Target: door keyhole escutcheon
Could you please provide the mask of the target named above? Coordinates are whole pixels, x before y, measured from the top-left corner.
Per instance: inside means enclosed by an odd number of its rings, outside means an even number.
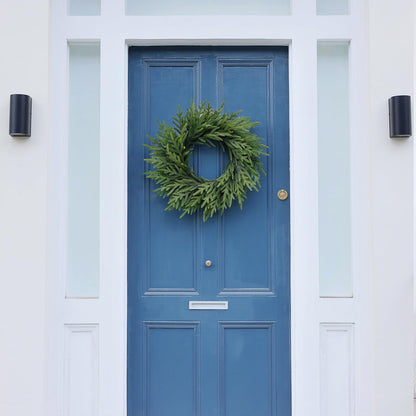
[[[210,260],[206,260],[205,263],[206,268],[207,267],[211,267],[212,265],[212,261]]]

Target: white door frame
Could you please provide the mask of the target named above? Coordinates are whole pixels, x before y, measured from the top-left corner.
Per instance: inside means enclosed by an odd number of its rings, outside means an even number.
[[[293,415],[321,416],[320,376],[322,361],[321,349],[331,328],[345,330],[350,334],[351,352],[343,357],[351,368],[350,405],[359,415],[371,408],[371,364],[364,359],[370,352],[370,306],[368,301],[371,285],[366,277],[370,270],[368,201],[352,198],[352,238],[354,298],[319,298],[318,248],[317,95],[316,88],[317,40],[347,40],[351,42],[350,55],[351,111],[351,184],[357,196],[367,192],[368,186],[368,149],[362,147],[360,132],[366,129],[366,102],[362,102],[359,92],[366,89],[366,5],[362,0],[351,0],[351,16],[315,16],[315,2],[310,0],[293,0],[292,16],[124,16],[124,0],[102,0],[101,17],[66,17],[65,0],[52,1],[51,84],[51,136],[49,154],[50,225],[49,240],[49,371],[49,415],[73,415],[68,411],[74,392],[69,391],[68,371],[63,371],[72,363],[90,367],[92,384],[90,397],[82,399],[91,402],[94,415],[126,415],[127,273],[127,54],[129,45],[289,45],[290,78],[291,250],[292,387]],[[100,295],[98,299],[65,299],[66,190],[68,65],[67,42],[84,42],[98,41],[101,45],[101,64],[100,231]],[[71,335],[79,331],[91,337],[89,357],[95,357],[92,364],[70,351]]]

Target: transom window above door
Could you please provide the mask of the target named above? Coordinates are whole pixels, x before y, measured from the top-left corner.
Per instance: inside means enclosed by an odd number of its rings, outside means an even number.
[[[259,0],[254,2],[251,0],[230,0],[226,1],[220,0],[154,0],[150,2],[141,0],[127,0],[126,5],[126,14],[129,15],[289,15],[291,12],[291,7],[290,0]]]

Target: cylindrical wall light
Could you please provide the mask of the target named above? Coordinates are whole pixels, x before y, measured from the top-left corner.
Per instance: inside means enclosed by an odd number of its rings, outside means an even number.
[[[31,137],[31,127],[32,105],[32,99],[30,96],[22,94],[11,94],[10,97],[10,109],[9,132],[10,136],[15,137]]]
[[[390,132],[390,138],[406,138],[412,136],[412,129],[411,106],[411,100],[410,96],[406,95],[401,95],[397,96],[394,96],[389,99],[389,110]]]

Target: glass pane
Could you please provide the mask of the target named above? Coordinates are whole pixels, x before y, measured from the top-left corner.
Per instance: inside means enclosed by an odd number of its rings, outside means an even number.
[[[349,46],[347,42],[335,43],[318,42],[318,165],[319,175],[318,179],[319,193],[319,238],[320,296],[352,297],[350,215],[350,155],[349,132]]]
[[[69,0],[68,9],[68,15],[75,16],[83,16],[100,15],[101,10],[101,0]]]
[[[67,247],[67,297],[98,297],[99,285],[99,177],[100,163],[99,153],[100,123],[100,44],[70,44],[69,49],[69,126],[68,149],[68,164]]]
[[[316,0],[317,14],[320,15],[345,15],[349,14],[349,0]]]
[[[155,0],[151,1],[143,0],[127,0],[126,7],[126,14],[131,15],[211,15],[215,14],[222,15],[286,15],[290,14],[290,0],[260,0],[256,1],[250,0],[188,0]]]

